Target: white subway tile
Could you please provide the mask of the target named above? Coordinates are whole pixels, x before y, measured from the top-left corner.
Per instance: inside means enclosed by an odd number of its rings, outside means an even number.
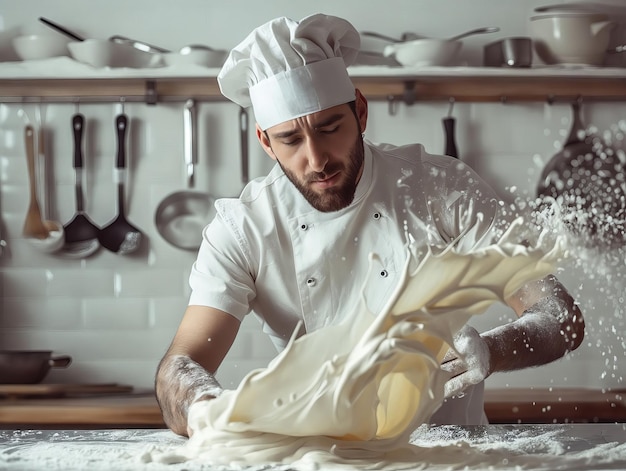
[[[115,331],[120,330],[147,330],[150,325],[149,307],[150,303],[149,299],[145,298],[88,298],[83,301],[83,324],[85,329],[96,331],[111,330]]]
[[[3,310],[0,314],[0,325],[6,329],[42,329],[46,331],[55,330],[74,330],[79,331],[83,328],[81,312],[81,301],[75,297],[46,297],[40,296],[27,298],[5,297],[2,303]]]

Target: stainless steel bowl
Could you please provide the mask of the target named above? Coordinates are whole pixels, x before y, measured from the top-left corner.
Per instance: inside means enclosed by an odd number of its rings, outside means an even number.
[[[532,49],[533,42],[531,38],[527,37],[510,37],[493,42],[484,46],[484,66],[491,67],[503,67],[520,68],[531,67],[533,54]]]

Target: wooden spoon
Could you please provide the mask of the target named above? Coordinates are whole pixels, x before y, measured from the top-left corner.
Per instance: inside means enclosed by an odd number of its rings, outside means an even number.
[[[37,196],[37,187],[35,173],[34,138],[34,130],[31,125],[27,125],[25,129],[25,138],[26,152],[30,189],[30,200],[22,232],[24,236],[29,238],[46,239],[49,235],[50,231],[43,220]]]

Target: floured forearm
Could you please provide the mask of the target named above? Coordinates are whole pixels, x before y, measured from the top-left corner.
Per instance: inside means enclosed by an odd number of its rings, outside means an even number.
[[[174,433],[187,436],[187,416],[189,407],[195,402],[202,399],[209,399],[219,396],[223,390],[216,378],[199,364],[185,355],[166,355],[159,365],[156,377],[155,386],[156,397],[162,412],[165,423]]]
[[[563,357],[566,353],[577,348],[583,340],[584,334],[584,321],[578,307],[571,302],[555,297],[543,299],[524,312],[522,316],[514,322],[498,327],[481,335],[488,345],[491,359],[490,372],[499,371],[509,371],[546,364]]]

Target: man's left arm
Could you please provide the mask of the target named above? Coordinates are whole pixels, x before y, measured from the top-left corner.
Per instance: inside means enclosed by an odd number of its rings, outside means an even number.
[[[516,321],[496,328],[481,335],[489,347],[490,357],[490,373],[497,371],[507,371],[546,364],[560,358],[570,351],[575,350],[583,342],[585,325],[582,313],[572,297],[554,275],[550,275],[544,279],[527,284],[507,300],[507,304],[513,308],[519,317]]]
[[[499,371],[510,371],[547,364],[562,357],[568,352],[574,350],[581,344],[584,337],[584,320],[581,311],[565,287],[551,274],[545,278],[525,285],[507,300],[507,304],[515,311],[518,317],[515,321],[495,328],[480,335],[470,326],[464,327],[455,338],[455,349],[460,353],[459,357],[453,355],[445,359],[442,367],[454,376],[446,385],[446,397],[459,393],[469,386],[480,382],[493,373]]]

